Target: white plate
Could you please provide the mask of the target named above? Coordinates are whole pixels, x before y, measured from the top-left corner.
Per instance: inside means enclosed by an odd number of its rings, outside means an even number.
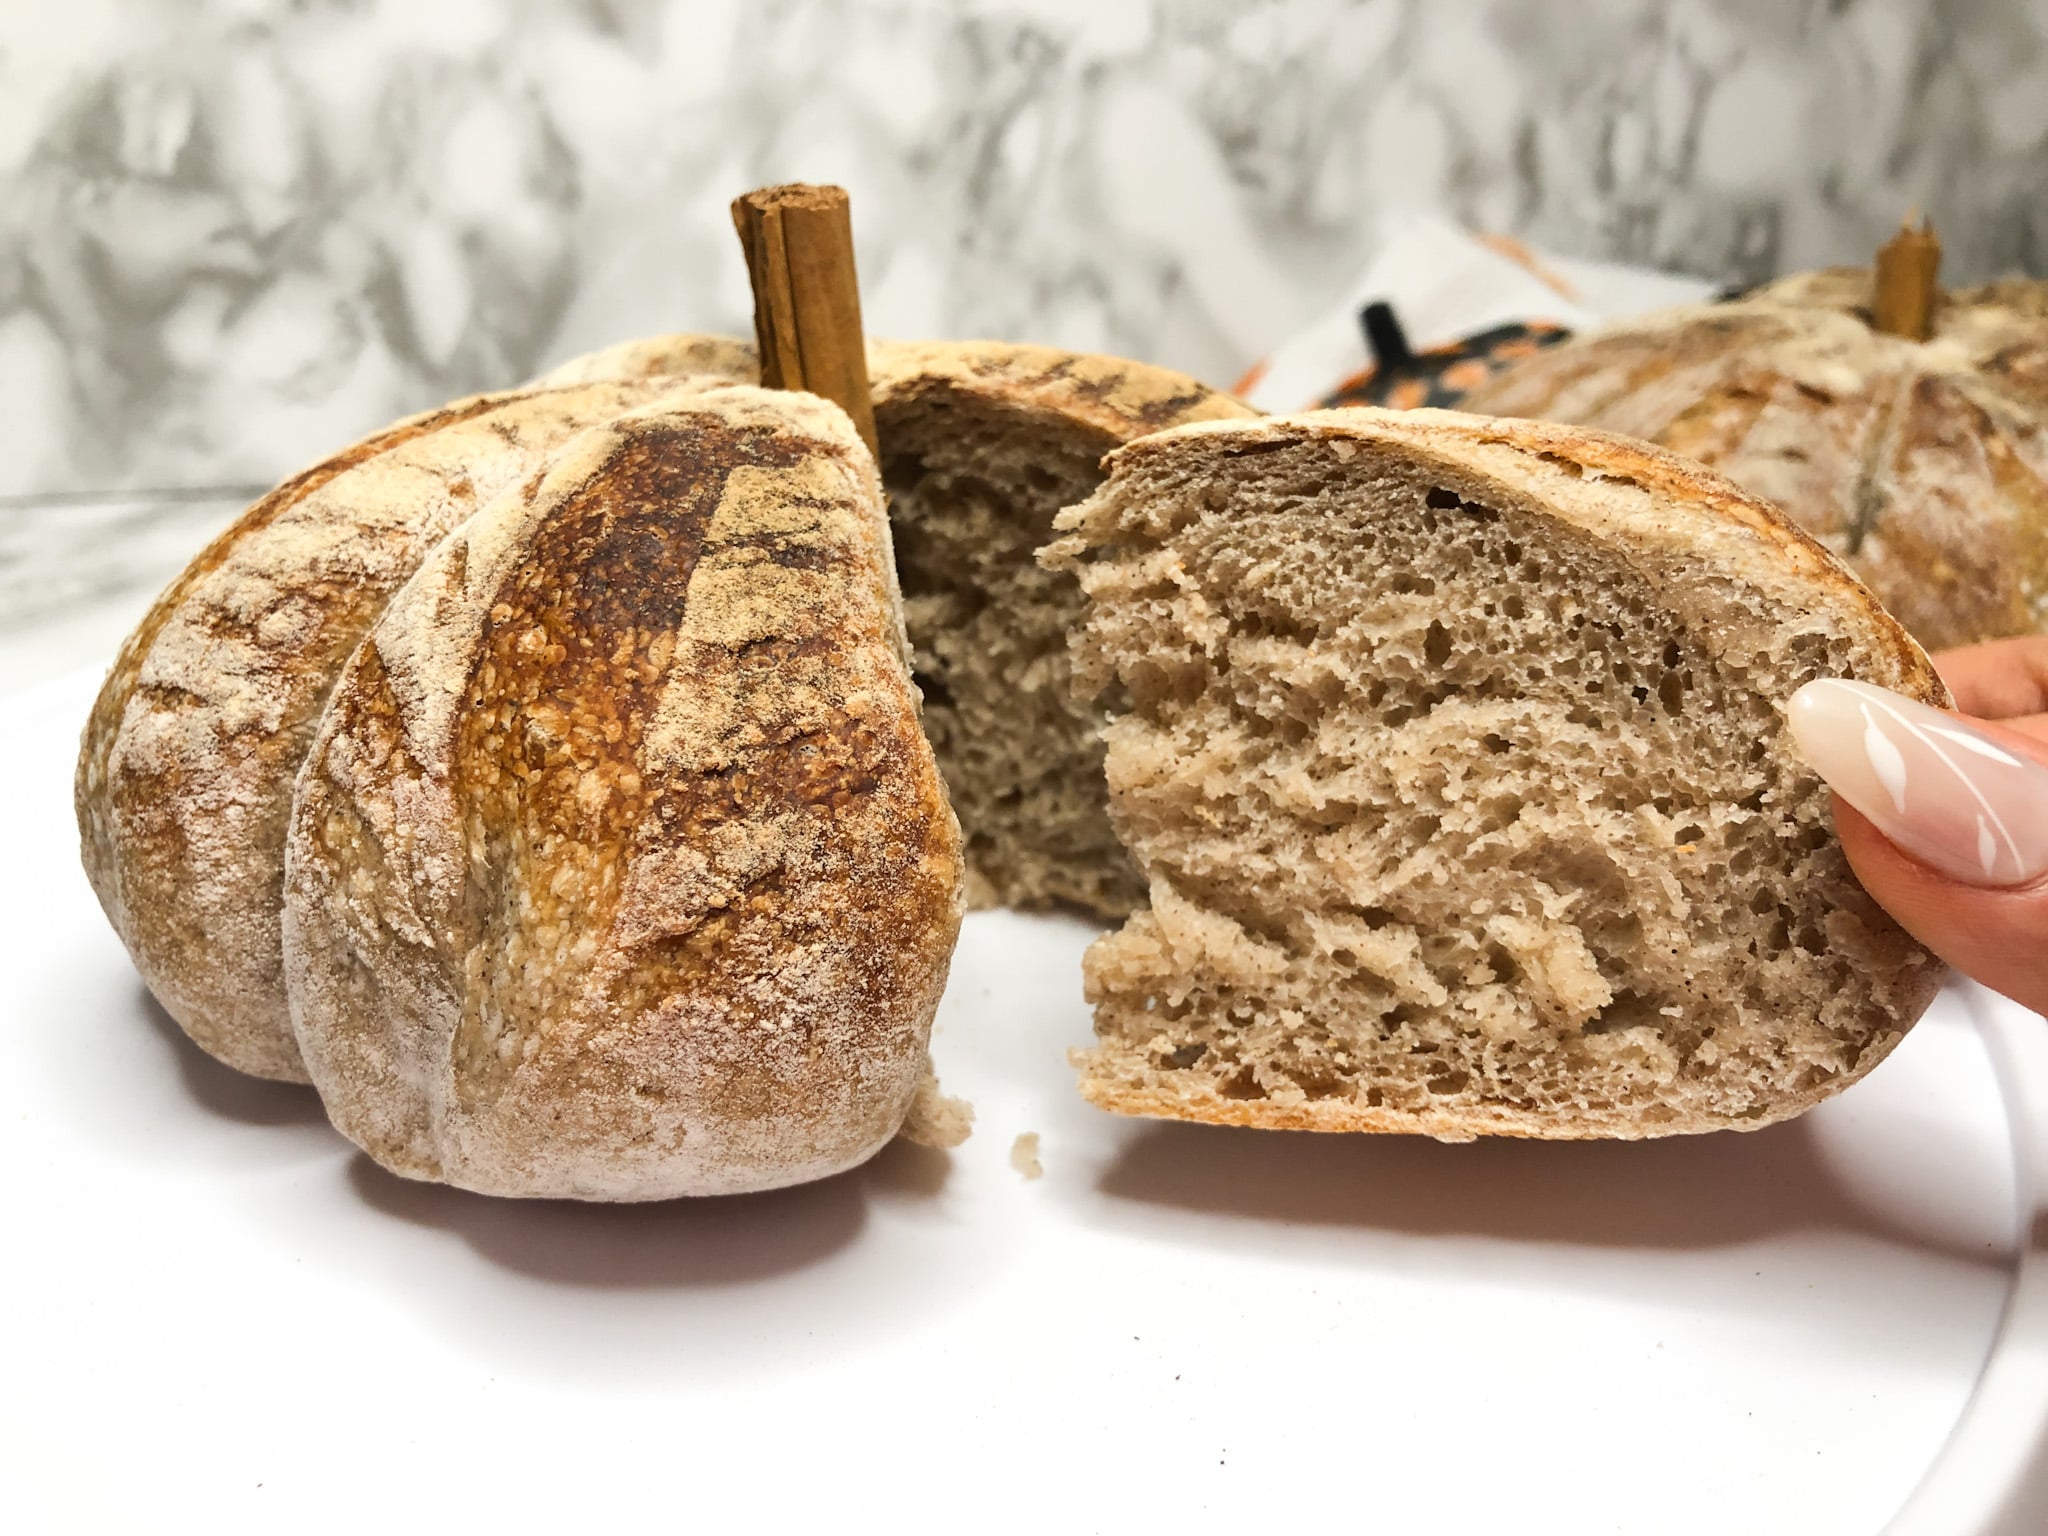
[[[1301,1530],[1832,1533],[2041,1530],[2048,1391],[2048,1297],[2043,1278],[2048,1027],[1973,987],[1955,986],[1869,1081],[1800,1121],[1760,1132],[1627,1145],[1330,1138],[1124,1122],[1080,1102],[1062,1053],[1088,1036],[1076,969],[1087,927],[995,913],[969,919],[936,1039],[942,1077],[978,1104],[977,1135],[951,1158],[897,1146],[854,1175],[773,1195],[630,1209],[504,1203],[389,1178],[328,1130],[311,1092],[239,1078],[195,1050],[147,1000],[77,871],[68,775],[91,684],[79,678],[0,705],[0,791],[14,834],[1,900],[8,1261],[0,1307],[0,1525],[27,1530],[910,1529],[1066,1532]],[[1016,1133],[1041,1132],[1045,1177],[1027,1183],[1008,1164]]]

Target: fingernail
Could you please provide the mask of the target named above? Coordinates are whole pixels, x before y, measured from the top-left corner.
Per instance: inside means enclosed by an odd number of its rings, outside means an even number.
[[[2048,767],[2012,753],[1958,717],[1869,684],[1825,678],[1802,686],[1786,708],[1791,731],[1803,758],[1835,791],[1907,853],[1958,881],[1977,886],[2006,886],[2029,882],[2048,872]]]

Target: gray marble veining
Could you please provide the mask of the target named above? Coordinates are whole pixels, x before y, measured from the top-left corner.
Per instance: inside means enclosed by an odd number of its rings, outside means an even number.
[[[1559,247],[1746,279],[1798,264],[1859,258],[1909,205],[1933,212],[1963,276],[2048,260],[2048,24],[2041,5],[1984,0],[1473,0],[974,0],[433,1],[73,0],[0,10],[0,388],[9,426],[0,493],[264,481],[403,411],[516,378],[559,354],[651,329],[743,329],[747,300],[724,204],[737,189],[780,178],[840,179],[854,189],[870,322],[878,332],[1023,336],[1143,355],[1226,381],[1338,288],[1387,214],[1428,205]]]

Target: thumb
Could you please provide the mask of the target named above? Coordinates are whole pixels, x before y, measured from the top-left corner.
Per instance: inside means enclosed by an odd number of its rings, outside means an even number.
[[[1909,932],[1964,973],[2036,1011],[2048,1011],[2048,744],[2025,733],[1952,714],[1867,684],[1829,678],[1802,686],[1788,703],[1787,717],[1802,756],[1834,791],[1836,827],[1850,863],[1865,889]]]

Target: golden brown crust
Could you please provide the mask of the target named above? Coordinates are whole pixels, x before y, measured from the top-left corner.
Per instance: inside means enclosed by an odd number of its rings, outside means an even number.
[[[148,987],[197,1042],[231,1066],[262,1076],[303,1082],[283,991],[276,920],[290,786],[334,677],[386,602],[432,543],[512,477],[528,472],[568,434],[651,396],[652,385],[601,385],[572,390],[476,397],[398,424],[279,486],[212,543],[168,589],[122,648],[85,728],[75,792],[86,871]]]
[[[2048,284],[2012,278],[1944,295],[1931,339],[1923,343],[1871,330],[1868,270],[1844,268],[1791,276],[1726,305],[1686,307],[1612,326],[1534,356],[1468,398],[1469,410],[1599,426],[1649,439],[1706,463],[1780,506],[1848,563],[1922,642],[1936,648],[2048,627]]]
[[[212,541],[164,591],[118,651],[84,727],[74,783],[74,808],[80,826],[82,863],[103,908],[151,989],[182,1026],[217,1054],[255,1075],[304,1082],[283,1011],[273,1017],[287,1026],[281,1037],[240,1024],[242,1009],[232,997],[192,998],[191,983],[212,976],[214,936],[204,912],[175,898],[190,839],[180,828],[176,808],[189,772],[179,761],[137,761],[122,749],[123,725],[137,705],[145,667],[160,634],[183,614],[193,591],[235,560],[236,552],[333,480],[371,458],[483,407],[472,399],[402,421],[276,486]],[[247,1047],[226,1043],[256,1036]]]
[[[732,386],[623,417],[584,436],[537,483],[513,490],[437,551],[392,606],[343,679],[300,783],[291,837],[286,929],[298,1038],[336,1125],[395,1171],[496,1193],[632,1200],[765,1187],[819,1177],[862,1160],[894,1134],[917,1086],[958,923],[959,843],[899,652],[883,516],[873,467],[841,414],[819,401]]]
[[[1651,1123],[1627,1112],[1581,1113],[1569,1118],[1502,1105],[1481,1110],[1397,1110],[1323,1101],[1293,1105],[1229,1099],[1202,1086],[1173,1092],[1121,1079],[1097,1054],[1077,1053],[1084,1068],[1079,1088],[1085,1098],[1106,1110],[1122,1115],[1266,1129],[1337,1133],[1424,1135],[1443,1142],[1464,1142],[1487,1136],[1542,1140],[1637,1140],[1721,1130],[1752,1131],[1799,1116],[1866,1075],[1904,1038],[1902,1031],[1878,1037],[1863,1053],[1854,1072],[1807,1091],[1784,1096],[1764,1114],[1734,1122],[1722,1117],[1681,1115]]]

